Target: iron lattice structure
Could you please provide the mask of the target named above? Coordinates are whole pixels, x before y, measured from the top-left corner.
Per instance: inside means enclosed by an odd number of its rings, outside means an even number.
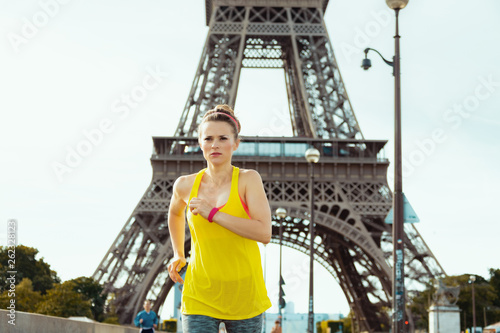
[[[209,31],[191,90],[175,134],[177,136],[196,136],[196,130],[205,112],[219,104],[235,104],[241,68],[284,68],[293,132],[295,136],[321,138],[363,138],[358,123],[352,109],[337,66],[323,19],[323,7],[326,1],[207,1],[207,14]]]
[[[356,331],[388,331],[390,326],[388,310],[391,306],[392,247],[391,226],[384,223],[384,219],[392,205],[392,195],[387,184],[388,161],[381,154],[386,141],[364,140],[353,112],[338,69],[323,19],[328,1],[206,0],[208,34],[191,90],[174,137],[154,137],[154,152],[151,159],[153,170],[152,182],[94,273],[94,278],[105,286],[105,292],[114,293],[116,308],[122,323],[129,323],[141,308],[143,299],[148,298],[154,301],[153,309],[158,313],[174,283],[168,278],[167,265],[173,255],[167,223],[167,214],[174,181],[180,176],[196,172],[206,166],[198,148],[196,131],[204,112],[219,104],[234,105],[241,68],[284,68],[294,138],[245,137],[232,161],[239,167],[258,170],[262,177],[272,211],[279,207],[286,207],[288,216],[284,221],[283,244],[309,254],[309,175],[304,153],[307,148],[316,147],[322,154],[315,177],[315,260],[323,265],[340,285],[354,314]],[[405,225],[405,270],[407,291],[416,290],[432,279],[445,273],[413,225]],[[274,215],[272,243],[278,243],[278,218]],[[185,254],[190,255],[190,234],[186,224]]]

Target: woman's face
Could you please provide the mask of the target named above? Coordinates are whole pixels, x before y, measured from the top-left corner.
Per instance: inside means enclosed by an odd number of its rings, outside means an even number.
[[[206,121],[200,128],[199,143],[205,159],[212,164],[221,164],[231,160],[232,154],[238,147],[240,139],[235,140],[233,129],[228,123],[221,121]]]

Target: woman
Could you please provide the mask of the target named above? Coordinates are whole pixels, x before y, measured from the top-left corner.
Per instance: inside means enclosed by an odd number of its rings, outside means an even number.
[[[168,267],[170,277],[175,282],[184,283],[178,272],[186,263],[184,250],[185,220],[186,210],[191,236],[191,258],[186,274],[182,298],[182,316],[184,332],[195,333],[218,333],[219,323],[224,322],[228,333],[260,333],[262,329],[262,315],[271,305],[264,283],[259,249],[257,242],[268,244],[271,238],[271,213],[260,175],[256,171],[239,169],[231,165],[232,153],[238,148],[240,141],[238,136],[241,126],[232,109],[226,105],[218,105],[215,109],[207,111],[198,129],[200,147],[207,162],[207,167],[196,174],[179,177],[174,185],[169,212],[168,221],[174,256]]]

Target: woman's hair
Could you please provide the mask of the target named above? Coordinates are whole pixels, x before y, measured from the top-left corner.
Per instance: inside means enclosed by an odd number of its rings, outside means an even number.
[[[202,120],[198,128],[198,133],[200,133],[200,128],[203,123],[211,121],[216,121],[225,122],[229,124],[233,130],[234,136],[236,140],[241,129],[241,125],[239,121],[235,115],[233,109],[228,105],[224,104],[222,105],[218,105],[213,109],[207,111]]]

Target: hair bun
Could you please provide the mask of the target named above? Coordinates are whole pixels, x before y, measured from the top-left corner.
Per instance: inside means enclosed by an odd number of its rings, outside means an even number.
[[[220,104],[222,105],[217,105],[213,110],[215,111],[224,112],[224,111],[228,113],[232,116],[234,117],[235,114],[234,111],[229,105],[225,104]]]

